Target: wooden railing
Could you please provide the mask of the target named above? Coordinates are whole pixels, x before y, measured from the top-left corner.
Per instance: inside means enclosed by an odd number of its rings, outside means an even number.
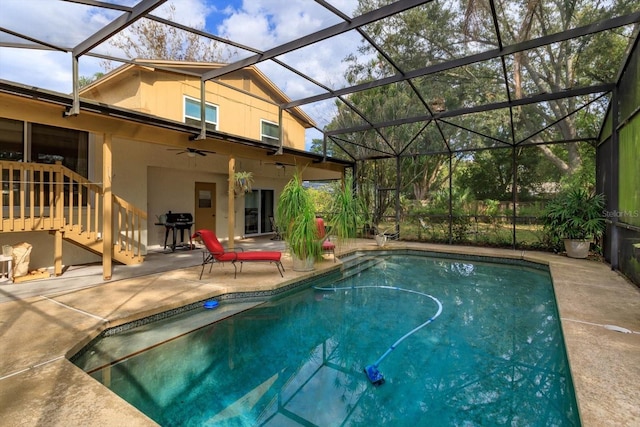
[[[8,161],[0,161],[0,172],[2,180],[2,195],[0,199],[0,210],[2,214],[0,225],[0,232],[49,231],[59,230],[65,232],[64,237],[84,246],[95,252],[101,252],[105,249],[95,243],[102,241],[102,217],[104,198],[102,187],[58,163],[53,164],[28,163]],[[137,258],[136,262],[141,262],[142,252],[142,231],[146,229],[147,214],[114,194],[112,200],[114,258],[122,262],[121,257]]]
[[[147,213],[130,204],[120,197],[113,195],[114,215],[113,214],[114,224],[114,241],[115,250],[138,256],[142,253],[142,231],[146,229]]]

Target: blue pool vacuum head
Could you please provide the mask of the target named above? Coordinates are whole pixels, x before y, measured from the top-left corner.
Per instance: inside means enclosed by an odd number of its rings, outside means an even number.
[[[206,301],[203,306],[204,306],[205,309],[214,309],[219,305],[218,301],[212,300],[210,301]]]
[[[385,380],[382,374],[375,365],[369,365],[365,367],[364,371],[367,376],[369,380],[374,386],[378,386],[384,384]]]

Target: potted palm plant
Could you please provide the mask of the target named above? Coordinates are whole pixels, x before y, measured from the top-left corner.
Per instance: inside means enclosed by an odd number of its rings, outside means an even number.
[[[318,237],[315,206],[311,197],[303,183],[300,171],[297,171],[291,179],[285,186],[279,198],[276,212],[277,216],[277,223],[282,233],[293,259],[293,270],[298,271],[308,271],[313,270],[315,261],[321,257],[321,243]]]
[[[335,235],[341,243],[345,243],[355,238],[359,229],[364,223],[364,214],[365,210],[353,190],[353,178],[350,174],[345,180],[333,189],[332,198],[329,210],[328,223],[331,234]]]
[[[583,189],[573,189],[558,196],[545,207],[543,218],[544,227],[554,241],[564,240],[564,245],[568,256],[574,258],[586,258],[589,252],[591,241],[601,235],[605,229],[605,221],[603,215],[605,205],[604,194],[591,194]]]

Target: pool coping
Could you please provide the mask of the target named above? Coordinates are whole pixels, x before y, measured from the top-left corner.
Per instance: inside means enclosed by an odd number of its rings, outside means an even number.
[[[66,293],[50,298],[31,298],[20,301],[0,304],[0,345],[3,349],[0,365],[0,415],[11,425],[35,425],[47,420],[48,425],[67,425],[81,420],[83,425],[156,425],[152,421],[82,372],[67,359],[107,328],[150,315],[225,294],[240,287],[253,292],[278,289],[294,284],[301,279],[311,279],[341,266],[328,260],[319,264],[313,273],[292,273],[289,263],[285,280],[271,280],[272,274],[265,271],[263,284],[254,283],[257,276],[244,273],[248,283],[233,282],[226,274],[208,281],[196,281],[200,267],[112,282],[95,288]],[[640,424],[640,411],[635,404],[640,391],[640,334],[625,334],[603,328],[606,324],[618,325],[633,331],[640,331],[640,290],[604,263],[586,260],[573,260],[563,256],[548,253],[472,247],[391,242],[382,250],[406,250],[522,260],[548,266],[552,279],[582,424],[587,426]],[[370,241],[364,241],[342,252],[380,250]],[[97,295],[110,296],[114,302],[99,304],[96,300]],[[51,332],[43,335],[43,325],[48,323]]]

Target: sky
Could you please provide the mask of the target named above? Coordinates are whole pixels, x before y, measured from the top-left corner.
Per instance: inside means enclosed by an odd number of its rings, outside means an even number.
[[[170,3],[175,6],[175,21],[185,25],[202,28],[206,31],[257,49],[265,50],[341,22],[335,15],[311,0],[170,0],[151,14],[167,17]],[[122,12],[90,7],[56,0],[0,0],[0,27],[60,46],[71,48],[119,16]],[[0,47],[0,79],[64,93],[72,92],[71,74],[72,58],[70,53],[43,50]],[[285,55],[281,59],[320,82],[331,87],[344,87],[345,57],[356,50],[360,38],[348,33],[336,40],[321,42],[311,47]],[[293,100],[323,92],[318,87],[271,63],[263,63],[258,66],[281,89]],[[333,116],[333,103],[328,101],[317,105],[310,105],[302,107],[322,128]],[[96,73],[105,71],[101,60],[84,56],[79,61],[79,76],[92,76]],[[357,7],[357,0],[329,0],[332,5],[348,15]],[[11,35],[0,32],[0,42],[26,42]],[[120,56],[106,43],[95,50],[113,56]],[[136,0],[109,0],[110,3],[134,6]],[[321,138],[320,132],[307,135],[307,147],[311,138]],[[40,64],[35,73],[33,62]]]

